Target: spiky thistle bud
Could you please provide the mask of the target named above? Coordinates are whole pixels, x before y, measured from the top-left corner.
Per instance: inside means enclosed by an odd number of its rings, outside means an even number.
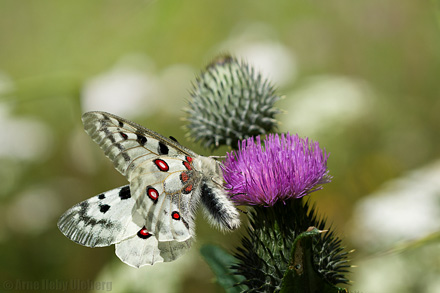
[[[188,106],[185,110],[187,117],[189,135],[196,141],[200,141],[206,148],[216,148],[222,145],[236,147],[237,141],[253,136],[269,133],[275,130],[277,123],[273,117],[281,111],[274,107],[274,103],[279,100],[280,96],[276,95],[273,86],[250,66],[228,55],[224,55],[215,59],[196,80],[191,91],[191,96]]]

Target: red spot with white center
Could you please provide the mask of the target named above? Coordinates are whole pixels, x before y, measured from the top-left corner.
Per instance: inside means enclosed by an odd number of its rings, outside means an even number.
[[[146,239],[152,236],[152,234],[151,234],[146,230],[145,226],[140,230],[139,230],[137,234],[138,236],[139,237],[143,239]]]
[[[156,202],[157,202],[157,200],[159,196],[159,195],[158,191],[154,188],[150,186],[149,186],[145,189],[147,189],[146,192],[149,198]]]
[[[174,220],[180,220],[180,218],[181,218],[179,213],[175,211],[171,213],[171,215]]]
[[[159,170],[165,172],[169,170],[169,166],[168,165],[164,160],[160,159],[155,159],[157,160],[154,160],[155,165],[157,166]]]

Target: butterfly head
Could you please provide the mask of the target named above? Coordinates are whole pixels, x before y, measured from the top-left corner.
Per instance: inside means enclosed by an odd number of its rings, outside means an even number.
[[[210,157],[198,156],[194,161],[194,165],[195,169],[202,173],[205,178],[209,178],[213,181],[218,184],[222,184],[223,182],[223,174],[218,161]]]

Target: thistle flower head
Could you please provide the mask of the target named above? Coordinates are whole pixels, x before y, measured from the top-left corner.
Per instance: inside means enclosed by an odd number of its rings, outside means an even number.
[[[238,151],[233,151],[227,154],[223,168],[224,178],[226,182],[225,188],[229,190],[232,198],[237,204],[273,206],[277,202],[283,202],[292,198],[300,198],[312,192],[322,188],[321,184],[329,182],[331,178],[328,174],[327,165],[328,154],[320,148],[318,143],[288,133],[279,135],[269,134],[264,141],[264,147],[262,146],[260,137],[246,139],[240,143]]]
[[[194,140],[203,142],[205,147],[217,148],[221,145],[236,146],[236,142],[249,137],[268,133],[274,131],[277,123],[273,117],[281,111],[273,107],[274,103],[281,98],[275,94],[274,87],[250,66],[230,56],[221,56],[212,62],[194,83],[187,109],[185,111],[187,115],[186,120],[190,123],[186,126],[190,135]]]

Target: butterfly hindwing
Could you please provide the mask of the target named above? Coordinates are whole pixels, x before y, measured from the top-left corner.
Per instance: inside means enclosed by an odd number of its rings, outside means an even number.
[[[58,221],[58,226],[64,235],[75,242],[88,247],[101,247],[116,244],[116,255],[125,263],[134,267],[139,267],[145,265],[152,265],[157,262],[168,262],[174,260],[186,252],[191,246],[192,238],[190,234],[186,237],[184,241],[159,241],[157,235],[149,232],[142,224],[145,220],[139,214],[134,211],[135,202],[130,193],[130,187],[127,185],[103,193],[77,204],[63,214]]]
[[[123,262],[135,267],[139,267],[145,265],[152,265],[157,262],[169,262],[175,260],[187,251],[191,246],[192,238],[185,241],[158,241],[158,239],[144,229],[141,229],[137,234],[121,242],[116,244],[116,254]]]
[[[191,164],[186,156],[169,157],[161,156],[160,159],[143,162],[132,172],[137,175],[132,178],[130,187],[133,191],[133,196],[136,200],[136,212],[146,219],[145,224],[146,229],[156,235],[159,241],[169,241],[173,240],[182,241],[186,240],[193,235],[193,211],[198,195],[195,189],[200,176],[192,170]]]
[[[85,246],[92,247],[109,246],[133,235],[142,227],[142,220],[138,214],[133,212],[135,201],[131,196],[130,187],[127,185],[103,193],[77,204],[63,214],[58,221],[58,226],[64,235],[76,242]]]

